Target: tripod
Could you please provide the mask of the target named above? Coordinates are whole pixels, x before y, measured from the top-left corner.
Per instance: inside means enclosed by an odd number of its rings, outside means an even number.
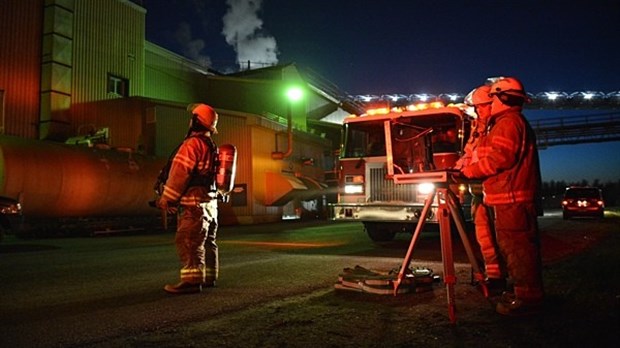
[[[411,261],[414,247],[425,224],[432,203],[437,197],[438,205],[437,213],[439,225],[442,259],[448,306],[448,312],[451,323],[456,323],[456,315],[455,292],[454,287],[456,280],[452,246],[451,221],[455,223],[460,237],[473,270],[473,276],[481,284],[484,295],[488,297],[488,290],[484,282],[484,276],[476,259],[466,234],[462,216],[457,208],[459,204],[454,194],[449,188],[449,181],[454,179],[450,173],[446,171],[440,172],[394,175],[394,183],[419,183],[433,181],[436,187],[428,196],[412,237],[408,250],[396,279],[393,284],[394,288],[394,295],[396,295]]]

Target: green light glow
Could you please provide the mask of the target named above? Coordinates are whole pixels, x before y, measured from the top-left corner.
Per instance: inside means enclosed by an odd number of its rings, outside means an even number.
[[[303,96],[303,91],[301,88],[297,87],[292,87],[287,90],[286,93],[287,98],[292,102],[295,102],[300,100]]]

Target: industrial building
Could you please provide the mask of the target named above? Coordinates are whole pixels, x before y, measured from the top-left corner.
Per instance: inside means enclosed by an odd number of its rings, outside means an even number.
[[[157,173],[153,164],[140,166],[141,160],[161,164],[185,136],[189,120],[186,108],[189,103],[204,102],[216,108],[220,116],[215,142],[235,144],[238,151],[236,185],[229,203],[220,203],[220,219],[223,224],[249,224],[276,221],[287,218],[300,218],[304,214],[320,217],[329,194],[327,173],[334,169],[334,153],[339,147],[340,128],[326,121],[361,111],[358,105],[323,78],[292,63],[230,74],[222,74],[145,40],[145,19],[148,13],[139,3],[126,0],[2,0],[0,7],[0,139],[10,139],[0,144],[0,195],[21,199],[25,216],[41,214],[44,208],[33,209],[37,200],[40,206],[60,205],[59,198],[81,200],[88,177],[65,173],[80,170],[81,160],[71,156],[55,158],[33,168],[21,163],[64,153],[66,146],[89,147],[100,154],[105,150],[121,152],[131,168],[120,169],[123,173],[109,176],[107,185],[117,185],[119,174],[125,180],[140,180],[140,185],[123,192],[117,188],[100,191],[102,196],[127,194],[143,197],[112,210],[116,214],[141,213]],[[33,170],[53,172],[60,162],[63,172],[42,191],[46,177],[26,180]],[[303,98],[293,103],[285,97],[286,90],[294,86],[303,90]],[[101,207],[95,204],[89,209],[76,209],[75,215],[100,215]],[[24,159],[29,152],[20,152],[22,147],[45,153]],[[69,192],[65,187],[69,180],[79,180]],[[53,147],[64,143],[62,151],[51,152]],[[61,210],[51,216],[63,217]],[[142,172],[128,179],[135,172]]]

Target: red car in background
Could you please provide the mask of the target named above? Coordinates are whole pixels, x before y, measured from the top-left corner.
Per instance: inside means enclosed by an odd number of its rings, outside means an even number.
[[[563,216],[565,220],[575,217],[591,217],[601,219],[603,219],[605,206],[601,189],[594,187],[568,187],[565,192],[562,202]]]

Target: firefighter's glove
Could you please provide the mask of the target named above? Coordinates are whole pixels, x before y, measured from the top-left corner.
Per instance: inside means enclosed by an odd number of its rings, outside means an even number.
[[[169,201],[162,197],[161,197],[157,200],[156,204],[159,209],[164,210],[168,213],[173,214],[177,213],[177,207],[171,205]]]

